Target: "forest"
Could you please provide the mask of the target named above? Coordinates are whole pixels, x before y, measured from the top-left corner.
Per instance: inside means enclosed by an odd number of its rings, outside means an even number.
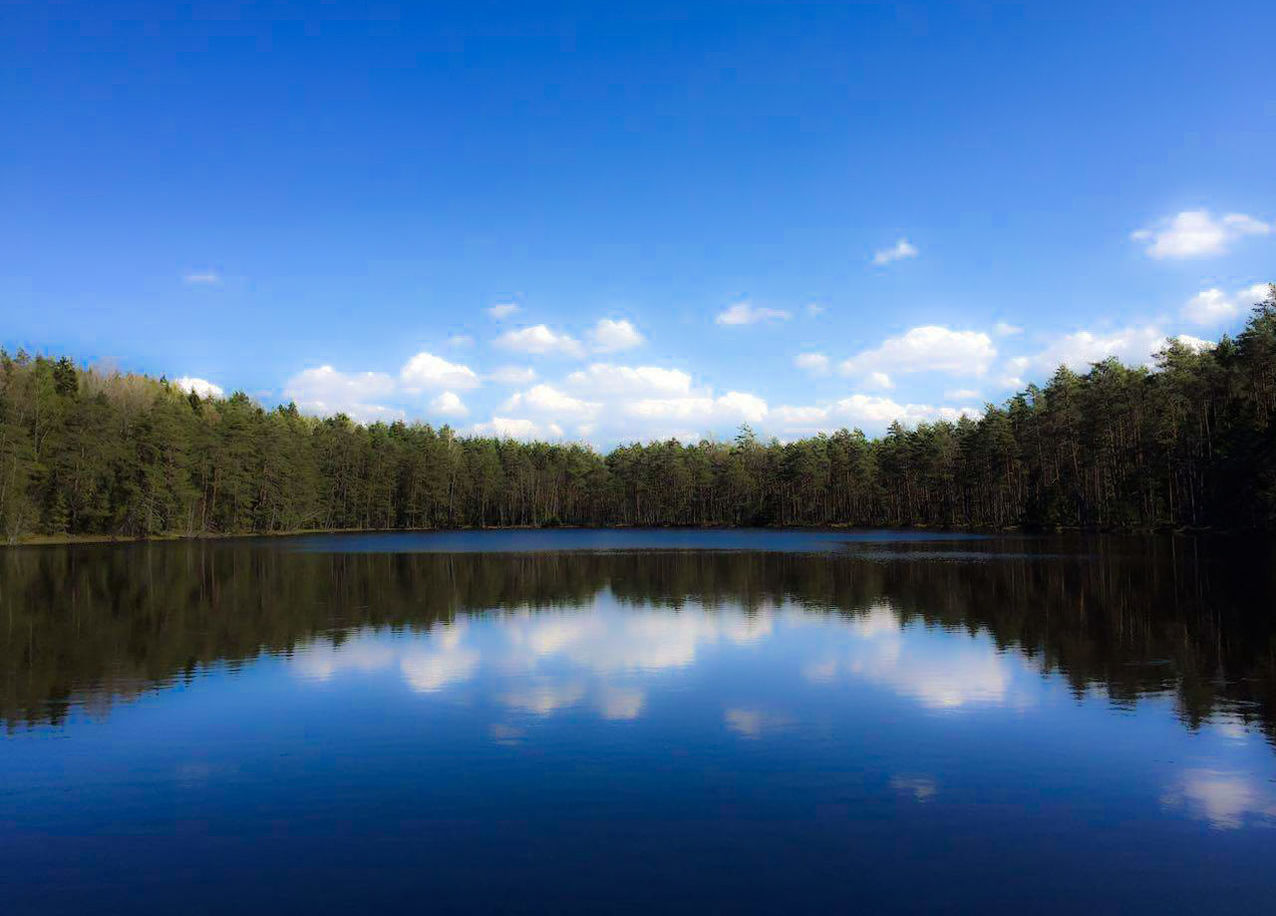
[[[879,438],[848,429],[791,442],[764,441],[746,427],[731,441],[628,443],[603,454],[585,444],[530,442],[468,436],[424,423],[359,424],[342,415],[322,419],[304,415],[292,404],[268,410],[242,393],[205,400],[162,379],[78,366],[72,359],[0,351],[0,530],[9,544],[33,535],[147,537],[325,530],[580,525],[655,526],[766,525],[929,526],[942,528],[1144,530],[1159,528],[1273,529],[1276,521],[1276,284],[1237,334],[1199,351],[1169,340],[1152,369],[1099,361],[1082,374],[1060,367],[1043,387],[1031,386],[977,419],[892,426]]]

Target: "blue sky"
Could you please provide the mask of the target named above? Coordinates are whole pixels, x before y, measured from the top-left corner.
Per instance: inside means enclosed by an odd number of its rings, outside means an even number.
[[[847,425],[879,432],[893,416],[913,421],[981,408],[1066,361],[1078,367],[1109,353],[1142,363],[1168,334],[1206,342],[1240,326],[1256,284],[1276,278],[1276,86],[1262,36],[1276,33],[1276,4],[1184,4],[336,3],[32,3],[7,6],[0,24],[0,93],[8,127],[0,152],[0,342],[248,392],[269,406],[292,398],[309,411],[448,422],[459,429],[610,442],[654,436],[728,435],[743,421],[782,438]]]

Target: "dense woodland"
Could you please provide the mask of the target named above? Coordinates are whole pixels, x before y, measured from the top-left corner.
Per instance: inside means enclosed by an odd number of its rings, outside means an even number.
[[[848,429],[795,442],[761,441],[747,428],[731,441],[627,443],[603,455],[587,446],[468,437],[425,424],[358,424],[343,416],[321,419],[304,416],[292,405],[267,410],[240,392],[225,399],[202,399],[160,379],[78,367],[71,359],[0,353],[0,526],[10,543],[30,534],[135,536],[331,529],[404,529],[534,525],[828,525],[1138,529],[1168,526],[1276,528],[1276,285],[1239,334],[1201,352],[1170,341],[1153,371],[1105,360],[1081,375],[1061,367],[1044,387],[1031,386],[978,419],[892,427],[879,439]]]

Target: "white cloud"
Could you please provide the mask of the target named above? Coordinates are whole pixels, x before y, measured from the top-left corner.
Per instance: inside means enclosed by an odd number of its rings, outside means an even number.
[[[1268,291],[1268,284],[1258,283],[1229,294],[1220,289],[1211,288],[1200,291],[1184,305],[1181,313],[1184,318],[1200,326],[1217,326],[1245,315],[1250,307],[1266,298]]]
[[[524,410],[561,417],[580,418],[584,419],[594,416],[602,406],[599,402],[588,401],[574,397],[550,385],[541,383],[525,391],[515,393],[499,408],[503,412],[513,412]]]
[[[563,428],[556,423],[540,424],[526,418],[514,418],[494,415],[490,421],[474,424],[471,431],[476,435],[515,439],[527,441],[538,440],[559,439],[563,437]]]
[[[1130,235],[1134,241],[1147,242],[1146,253],[1155,259],[1176,259],[1201,257],[1225,254],[1231,243],[1245,236],[1266,235],[1272,232],[1272,225],[1245,214],[1231,213],[1216,219],[1207,209],[1185,211],[1158,221],[1154,226],[1137,230]]]
[[[968,401],[977,400],[980,396],[979,390],[971,389],[952,389],[944,392],[944,397],[949,400],[964,401]]]
[[[183,277],[183,282],[189,285],[200,285],[205,286],[218,285],[222,282],[222,278],[218,272],[211,270],[204,271],[195,271],[186,273]]]
[[[999,336],[1013,336],[1022,333],[1024,328],[1004,322],[997,322],[994,326],[994,333]]]
[[[888,374],[878,371],[868,373],[864,380],[865,387],[876,390],[889,390],[895,387],[893,381]]]
[[[1007,362],[1014,375],[1022,375],[1026,369],[1048,374],[1063,365],[1074,371],[1085,372],[1093,364],[1113,356],[1127,364],[1153,365],[1153,354],[1164,347],[1167,335],[1153,324],[1101,331],[1082,330],[1059,337],[1047,343],[1046,347],[1035,355],[1017,357]]]
[[[616,352],[634,348],[644,343],[645,339],[629,320],[600,319],[588,335],[592,349],[601,353]]]
[[[805,309],[808,315],[812,317],[816,317],[826,312],[828,307],[818,302],[807,303]]]
[[[1200,352],[1210,349],[1216,346],[1216,342],[1211,341],[1185,334],[1179,334],[1172,339],[1187,348]]]
[[[403,418],[404,411],[374,402],[394,394],[395,382],[388,374],[375,372],[353,373],[340,372],[328,364],[317,368],[307,369],[291,377],[285,385],[283,393],[285,398],[293,400],[303,412],[324,416],[343,413],[354,419],[365,422]]]
[[[570,374],[566,380],[569,385],[586,390],[595,395],[622,395],[627,396],[676,395],[689,393],[691,388],[691,376],[680,370],[649,366],[632,367],[605,363],[594,363],[584,370],[579,370]]]
[[[174,380],[172,384],[179,389],[188,392],[192,392],[203,398],[223,398],[224,390],[219,386],[207,380],[197,377],[183,376]]]
[[[401,382],[410,390],[416,388],[449,388],[468,389],[477,387],[480,383],[477,374],[467,366],[450,362],[442,358],[423,351],[412,357],[403,367],[400,373]]]
[[[771,320],[787,320],[792,317],[788,311],[770,308],[756,307],[747,302],[741,302],[732,305],[717,315],[715,319],[716,323],[727,326],[735,326],[746,325]]]
[[[875,252],[872,260],[874,264],[880,266],[904,259],[914,258],[918,256],[919,250],[904,238],[900,238],[893,246]]]
[[[486,377],[490,380],[504,385],[522,385],[530,383],[537,378],[537,374],[533,368],[509,365],[497,368]]]
[[[954,330],[940,326],[922,326],[911,329],[902,336],[887,339],[877,348],[864,351],[844,361],[838,369],[845,375],[866,375],[875,371],[901,373],[936,371],[954,374],[983,375],[996,355],[996,350],[989,336],[982,332]]]
[[[828,357],[821,353],[804,353],[798,355],[794,360],[794,366],[814,375],[828,375],[830,362]]]
[[[756,423],[762,421],[769,411],[765,400],[748,393],[730,391],[716,398],[709,396],[695,396],[639,399],[625,405],[626,412],[631,416],[647,420],[673,421],[683,423],[725,424],[731,422],[743,422]]]
[[[475,343],[474,338],[468,335],[462,334],[457,334],[450,336],[447,342],[449,347],[458,348],[467,348],[471,346]]]
[[[883,428],[896,420],[908,424],[944,419],[954,421],[963,416],[977,417],[982,415],[982,409],[972,406],[939,406],[898,402],[890,398],[857,393],[825,405],[782,405],[769,410],[767,422],[781,431],[793,434],[808,434],[831,431],[843,427]]]
[[[584,349],[579,341],[567,334],[554,331],[544,324],[541,324],[506,332],[495,340],[495,345],[505,349],[531,354],[544,355],[550,354],[577,357],[584,355]]]
[[[449,417],[464,417],[470,412],[459,396],[451,391],[445,391],[430,401],[430,408],[433,413]]]
[[[502,320],[515,314],[520,311],[520,305],[509,303],[503,303],[491,306],[487,310],[488,314],[495,319]]]

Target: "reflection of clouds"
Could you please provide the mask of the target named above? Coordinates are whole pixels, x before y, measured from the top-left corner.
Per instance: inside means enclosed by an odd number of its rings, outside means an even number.
[[[839,672],[885,685],[899,694],[914,698],[929,708],[944,709],[982,703],[1006,703],[1012,684],[1012,672],[1006,660],[987,640],[914,626],[904,627],[888,606],[878,605],[850,623],[850,632],[854,638],[843,661],[829,657],[808,664],[802,671],[806,679],[817,684],[831,682]]]
[[[872,639],[880,637],[895,637],[901,632],[902,627],[898,617],[887,605],[878,604],[871,607],[867,613],[853,618],[850,622],[851,632],[861,639]]]
[[[916,801],[923,803],[935,796],[938,790],[934,779],[927,776],[917,776],[895,775],[890,780],[891,787],[899,792],[912,795]]]
[[[599,691],[598,702],[599,709],[604,718],[611,720],[630,720],[635,719],[640,715],[645,703],[645,695],[642,690],[634,688],[625,688],[608,686]]]
[[[291,660],[291,668],[304,678],[319,681],[326,681],[339,671],[372,671],[382,669],[392,664],[395,654],[391,647],[368,636],[360,635],[338,646],[327,642],[313,644],[295,651]]]
[[[493,741],[499,744],[508,745],[517,745],[525,736],[525,730],[512,725],[498,722],[490,726],[489,733]]]
[[[471,677],[477,668],[480,658],[478,651],[463,644],[464,625],[456,624],[437,629],[422,637],[415,637],[408,641],[388,640],[372,631],[358,634],[339,645],[328,642],[316,643],[297,651],[291,661],[291,667],[305,679],[323,681],[342,671],[372,672],[393,667],[396,662],[408,685],[417,691],[434,691]]]
[[[479,662],[479,654],[473,650],[458,648],[419,654],[410,654],[400,659],[400,668],[408,684],[415,690],[427,692],[438,690],[453,683],[471,678]]]
[[[1276,792],[1265,786],[1257,784],[1252,777],[1243,773],[1206,768],[1186,770],[1177,784],[1171,786],[1162,797],[1162,804],[1168,808],[1182,808],[1192,816],[1207,820],[1215,829],[1237,829],[1248,823],[1276,825]]]
[[[1246,741],[1250,736],[1250,731],[1242,719],[1237,716],[1221,713],[1211,718],[1208,724],[1211,729],[1218,734],[1234,741]]]
[[[828,683],[834,680],[838,671],[838,664],[836,659],[829,658],[808,663],[803,667],[802,672],[804,678],[813,683]]]
[[[579,683],[557,684],[542,683],[521,688],[501,695],[500,700],[504,705],[516,710],[543,716],[576,704],[585,696],[585,686]]]
[[[764,731],[778,727],[786,723],[786,718],[755,708],[741,707],[733,707],[724,711],[724,722],[727,728],[746,738],[757,739],[761,737]]]
[[[480,658],[478,651],[462,644],[464,626],[454,624],[437,633],[428,642],[429,652],[409,652],[400,661],[400,669],[410,686],[415,690],[428,692],[438,690],[450,684],[469,679],[477,668]]]
[[[619,614],[598,613],[568,617],[525,617],[512,624],[510,639],[515,664],[509,667],[531,668],[541,658],[561,656],[578,666],[600,672],[659,670],[686,666],[694,662],[700,645],[724,641],[741,644],[762,638],[771,633],[772,619],[768,616],[737,614],[713,614],[687,609],[677,613],[662,611],[638,611]],[[524,651],[531,657],[519,657]]]

